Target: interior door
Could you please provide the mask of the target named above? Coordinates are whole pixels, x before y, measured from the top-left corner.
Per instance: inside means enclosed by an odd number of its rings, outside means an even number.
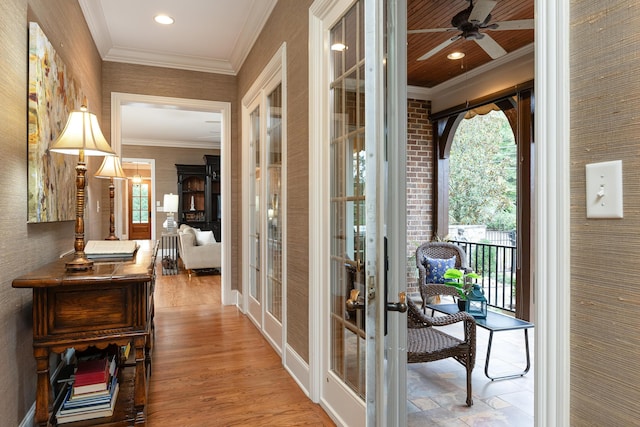
[[[278,352],[282,355],[284,307],[284,273],[283,269],[284,253],[283,239],[284,221],[284,201],[282,184],[283,166],[283,86],[278,75],[269,81],[251,106],[249,116],[250,176],[249,229],[249,283],[248,310],[249,314]]]
[[[391,248],[404,248],[404,193],[398,194],[397,189],[405,183],[397,163],[404,160],[397,151],[405,140],[399,138],[405,116],[397,103],[406,105],[406,85],[400,77],[400,92],[387,98],[387,77],[399,79],[397,64],[404,64],[407,56],[395,48],[399,42],[393,29],[400,9],[404,8],[404,1],[361,0],[354,2],[329,30],[330,59],[329,98],[330,135],[329,143],[329,256],[330,284],[326,316],[328,336],[326,341],[322,398],[343,423],[350,426],[393,426],[406,424],[405,368],[406,356],[399,350],[406,347],[406,319],[403,314],[393,313],[386,315],[387,302],[386,287],[397,297],[397,291],[405,288],[404,280],[386,280],[404,277],[404,260],[398,260],[404,249],[388,257],[385,250],[387,239]],[[391,85],[398,91],[398,81]]]
[[[261,191],[262,187],[261,158],[260,152],[261,148],[262,133],[260,105],[258,100],[251,107],[251,111],[249,115],[250,127],[249,144],[250,148],[249,183],[249,270],[248,314],[261,328],[262,324],[262,303],[263,299],[262,278],[262,253],[261,232],[262,204]]]
[[[132,179],[129,182],[129,239],[134,240],[151,239],[151,184],[149,180],[143,178],[140,183],[134,183]]]

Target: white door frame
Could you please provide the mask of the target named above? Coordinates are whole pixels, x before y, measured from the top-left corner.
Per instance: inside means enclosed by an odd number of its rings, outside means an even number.
[[[131,103],[143,103],[163,105],[174,105],[182,108],[221,113],[222,117],[221,130],[221,176],[226,178],[222,180],[221,190],[222,218],[221,234],[222,238],[222,284],[221,295],[222,303],[226,305],[236,304],[237,298],[237,291],[232,291],[231,286],[232,280],[231,257],[231,149],[231,103],[225,102],[201,100],[112,92],[111,97],[111,144],[115,151],[121,153],[121,138],[122,106]],[[121,197],[122,191],[116,193],[116,198]],[[121,198],[119,204],[123,205]],[[155,213],[155,200],[153,207]]]
[[[352,426],[363,425],[366,406],[359,397],[352,393],[349,398],[342,399],[340,408],[333,408],[326,402],[322,401],[322,389],[333,386],[334,382],[324,378],[325,371],[323,354],[330,341],[330,331],[324,321],[323,313],[328,311],[324,290],[330,280],[330,273],[325,266],[330,253],[328,238],[329,229],[328,218],[330,218],[329,207],[326,202],[329,198],[329,181],[327,173],[329,161],[328,142],[330,133],[329,94],[327,83],[330,75],[326,59],[329,54],[329,30],[353,4],[353,0],[316,0],[311,6],[309,15],[309,254],[309,396],[315,402],[319,402],[338,425]],[[340,414],[345,414],[346,418],[340,418]]]
[[[569,14],[570,0],[551,2],[535,0],[535,112],[536,116],[534,145],[535,153],[535,216],[536,220],[534,270],[535,326],[535,421],[537,426],[560,427],[570,425],[570,305],[570,194],[569,159],[570,136],[570,100],[569,41],[570,35]]]
[[[536,152],[535,187],[536,246],[534,271],[535,323],[536,344],[535,351],[535,420],[537,426],[560,427],[569,425],[570,405],[570,371],[569,286],[562,285],[570,283],[570,244],[570,218],[569,155],[570,136],[569,55],[569,0],[561,0],[552,3],[536,0],[535,5],[536,58],[535,73],[536,119],[535,124],[535,148]],[[321,359],[323,336],[328,333],[321,322],[321,307],[314,302],[321,300],[322,288],[329,278],[317,260],[328,251],[323,242],[325,227],[322,220],[329,216],[323,204],[328,191],[317,178],[323,176],[328,159],[322,143],[328,136],[328,97],[326,89],[315,83],[323,80],[328,71],[321,66],[326,51],[315,48],[323,38],[323,19],[329,19],[331,9],[338,4],[349,4],[349,0],[317,0],[310,9],[309,20],[309,109],[314,112],[309,116],[309,179],[310,197],[309,201],[310,281],[309,297],[310,323],[310,398],[316,402],[320,400],[320,388],[323,380]]]

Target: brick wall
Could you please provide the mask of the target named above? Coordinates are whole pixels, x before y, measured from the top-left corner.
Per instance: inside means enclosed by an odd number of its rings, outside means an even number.
[[[432,125],[428,118],[432,104],[428,101],[408,99],[407,154],[407,272],[408,280],[407,285],[411,288],[415,286],[417,281],[417,270],[415,266],[415,250],[420,243],[431,240],[433,232],[433,192],[434,154]]]

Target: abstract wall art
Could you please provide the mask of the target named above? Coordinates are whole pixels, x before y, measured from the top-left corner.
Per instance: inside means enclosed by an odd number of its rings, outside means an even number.
[[[29,24],[29,77],[28,100],[28,223],[35,223],[75,220],[75,196],[75,166],[78,161],[71,156],[50,152],[49,147],[64,128],[69,112],[80,107],[82,96],[79,86],[69,74],[63,62],[37,23]]]

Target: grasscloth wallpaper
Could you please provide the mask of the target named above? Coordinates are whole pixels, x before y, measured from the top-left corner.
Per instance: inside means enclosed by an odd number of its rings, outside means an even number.
[[[238,99],[241,99],[283,43],[287,42],[287,157],[286,161],[287,175],[287,259],[285,267],[287,271],[287,342],[305,361],[309,362],[309,315],[308,230],[308,121],[308,10],[313,1],[307,0],[280,0],[274,9],[271,16],[238,75]],[[239,118],[241,114],[241,105],[237,104],[234,111]]]
[[[37,21],[82,88],[95,112],[100,116],[101,98],[100,84],[101,62],[77,2],[65,0],[3,0],[0,4],[0,145],[2,151],[2,166],[0,170],[0,203],[3,213],[0,217],[0,345],[0,357],[6,364],[0,375],[0,425],[18,426],[34,401],[36,380],[32,346],[31,291],[12,289],[11,283],[14,278],[57,258],[62,253],[73,249],[74,221],[43,224],[27,224],[27,161],[26,157],[27,111],[28,21]]]
[[[638,425],[640,417],[640,288],[637,278],[637,260],[640,255],[640,120],[637,115],[640,104],[640,57],[637,52],[640,45],[640,3],[626,1],[571,1],[571,4],[571,223],[571,283],[557,286],[571,286],[571,424],[575,426],[625,426]],[[624,219],[586,219],[585,164],[622,159],[623,168]]]

